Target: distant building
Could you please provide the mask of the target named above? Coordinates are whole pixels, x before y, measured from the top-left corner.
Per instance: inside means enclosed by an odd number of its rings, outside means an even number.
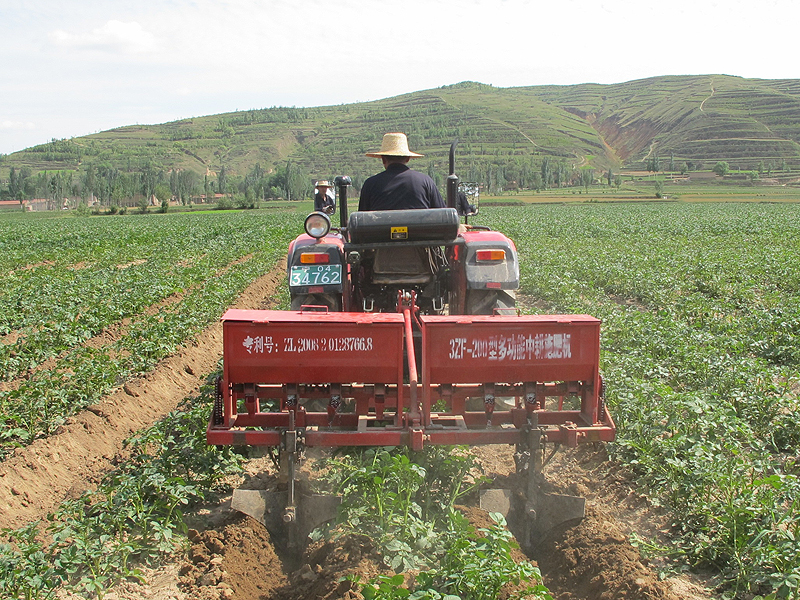
[[[53,205],[52,201],[47,199],[43,199],[39,198],[26,201],[27,211],[39,212],[46,211],[51,209]]]
[[[31,200],[22,200],[22,207],[27,211],[44,211],[49,210],[51,203],[48,199],[35,199]],[[20,208],[20,201],[16,200],[7,200],[5,201],[0,201],[0,208],[9,209]]]
[[[15,209],[13,208],[20,209],[20,202],[17,200],[7,200],[5,201],[0,201],[0,209]],[[27,203],[27,201],[23,201],[22,207]]]

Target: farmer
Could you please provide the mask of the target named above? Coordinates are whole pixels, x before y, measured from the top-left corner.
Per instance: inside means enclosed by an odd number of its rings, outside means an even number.
[[[458,191],[457,196],[457,210],[459,215],[462,216],[472,215],[476,212],[475,206],[469,203],[466,195],[464,191]]]
[[[314,200],[314,210],[317,212],[323,212],[327,214],[333,214],[335,211],[335,200],[331,184],[326,180],[321,180],[316,183],[316,188]]]
[[[438,208],[445,208],[445,204],[433,180],[426,174],[412,170],[407,165],[410,158],[424,156],[410,151],[406,135],[402,133],[387,133],[383,137],[381,148],[376,152],[366,153],[367,157],[381,158],[385,170],[367,179],[361,189],[358,211]]]

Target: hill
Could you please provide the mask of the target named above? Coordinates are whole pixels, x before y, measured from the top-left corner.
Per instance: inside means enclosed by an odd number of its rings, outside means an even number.
[[[674,156],[679,161],[729,161],[739,163],[742,169],[755,168],[760,161],[796,163],[800,153],[800,80],[759,80],[720,75],[708,76],[660,77],[604,86],[590,84],[565,87],[527,88],[544,101],[586,119],[620,158],[627,163],[642,161],[649,155]]]
[[[593,84],[499,88],[469,81],[366,103],[307,108],[275,107],[200,117],[162,124],[128,126],[68,140],[57,140],[3,157],[0,163],[0,179],[7,180],[10,169],[28,168],[32,174],[42,171],[78,172],[92,165],[97,169],[129,172],[186,170],[204,176],[258,177],[264,174],[281,172],[286,180],[293,176],[326,178],[339,173],[351,174],[357,184],[376,170],[376,162],[363,154],[378,147],[383,132],[406,131],[412,148],[426,155],[415,166],[439,176],[447,171],[447,152],[451,141],[458,138],[459,174],[462,178],[491,184],[533,187],[546,159],[556,171],[642,169],[653,156],[671,162],[672,169],[709,167],[723,160],[740,169],[753,169],[766,164],[775,167],[800,167],[800,80],[761,80],[719,75],[657,77],[609,85]]]

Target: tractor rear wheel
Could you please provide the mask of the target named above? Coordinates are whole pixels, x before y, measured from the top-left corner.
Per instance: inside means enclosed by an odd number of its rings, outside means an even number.
[[[292,298],[291,305],[291,310],[301,310],[302,305],[326,306],[329,312],[341,312],[342,303],[341,296],[333,294],[301,294]]]
[[[490,315],[494,314],[495,309],[514,309],[516,304],[515,294],[514,290],[483,289],[468,289],[466,297],[465,307],[467,315]]]

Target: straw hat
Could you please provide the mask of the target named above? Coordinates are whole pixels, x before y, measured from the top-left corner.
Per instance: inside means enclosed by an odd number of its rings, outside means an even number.
[[[409,149],[406,135],[402,133],[388,133],[383,136],[381,148],[379,151],[375,152],[366,153],[366,157],[398,156],[421,157],[425,155],[412,152]]]
[[[326,187],[326,188],[330,188],[333,186],[326,180],[322,180],[320,181],[319,181],[315,184],[317,188]]]

